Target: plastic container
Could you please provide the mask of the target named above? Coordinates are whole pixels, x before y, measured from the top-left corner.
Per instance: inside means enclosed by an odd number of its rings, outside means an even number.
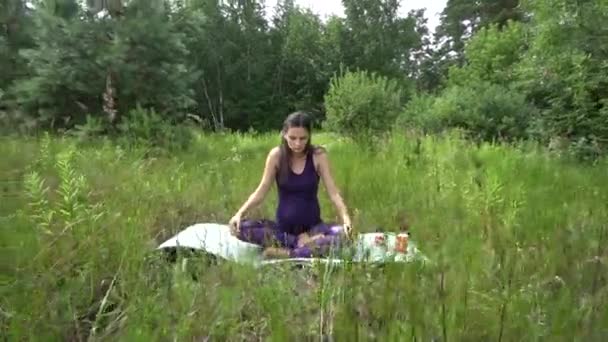
[[[401,233],[396,236],[394,251],[398,253],[406,254],[407,252],[408,245],[409,241],[409,234],[407,233]]]

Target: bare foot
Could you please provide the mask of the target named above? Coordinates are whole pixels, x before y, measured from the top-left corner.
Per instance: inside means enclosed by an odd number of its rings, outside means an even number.
[[[298,236],[297,248],[305,247],[312,247],[315,241],[319,239],[324,237],[324,235],[323,234],[319,234],[311,236],[306,233],[304,233]]]
[[[284,248],[268,247],[263,252],[263,256],[266,258],[287,258],[291,255],[290,254],[289,250]]]

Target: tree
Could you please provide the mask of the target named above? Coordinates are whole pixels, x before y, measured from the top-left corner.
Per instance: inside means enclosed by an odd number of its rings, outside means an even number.
[[[476,33],[479,29],[495,23],[499,29],[506,25],[510,21],[518,21],[523,19],[523,14],[519,6],[519,0],[480,0],[476,1],[464,0],[448,0],[445,8],[442,12],[440,25],[437,27],[436,36],[437,43],[441,45],[444,54],[453,56],[457,62],[462,62],[463,52],[466,41]]]
[[[181,34],[175,32],[169,19],[158,6],[151,6],[149,1],[132,0],[117,16],[95,16],[79,6],[77,1],[45,1],[36,8],[33,18],[35,25],[33,37],[35,46],[22,52],[28,63],[31,76],[16,81],[14,90],[22,108],[44,127],[59,128],[68,128],[85,121],[88,115],[105,115],[108,123],[113,124],[120,118],[113,112],[124,113],[139,105],[146,108],[152,108],[170,117],[182,116],[192,104],[189,87],[189,75],[184,64],[187,52],[183,46]],[[104,108],[104,103],[115,101],[116,108]],[[114,98],[109,100],[107,95],[109,88]]]
[[[319,18],[308,10],[303,10],[296,7],[288,7],[280,20],[274,20],[278,25],[276,35],[280,37],[281,44],[278,48],[278,60],[274,79],[276,83],[272,96],[273,101],[284,104],[284,111],[304,110],[320,112],[323,106],[323,97],[326,91],[332,71],[323,42],[323,26]]]
[[[327,119],[324,126],[332,131],[351,136],[357,139],[369,141],[368,139],[389,131],[401,110],[403,94],[396,81],[372,72],[362,71],[358,72],[347,72],[342,75],[332,78],[331,84],[325,99],[327,110]]]
[[[589,156],[595,156],[608,151],[608,111],[607,107],[608,87],[608,30],[605,25],[608,20],[608,4],[600,2],[583,2],[571,0],[543,1],[526,2],[526,7],[533,12],[531,23],[534,27],[534,34],[529,41],[529,48],[517,68],[518,86],[540,111],[540,119],[537,123],[536,135],[546,141],[556,138],[564,139],[569,142],[580,152]]]
[[[421,47],[421,36],[416,30],[417,18],[411,15],[405,18],[399,17],[398,12],[400,6],[398,0],[342,0],[346,15],[345,25],[347,32],[345,45],[349,47],[343,54],[346,65],[351,68],[365,70],[377,73],[400,80],[405,85],[408,78],[412,71],[410,56],[413,51]]]
[[[32,37],[32,25],[31,14],[26,5],[26,1],[22,0],[0,0],[0,66],[2,66],[2,73],[0,73],[0,89],[8,90],[14,80],[25,75],[26,68],[25,61],[19,54],[19,50],[32,47],[33,42]]]

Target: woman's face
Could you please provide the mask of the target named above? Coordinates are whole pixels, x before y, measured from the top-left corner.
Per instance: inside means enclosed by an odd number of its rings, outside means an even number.
[[[290,149],[295,153],[300,153],[304,152],[306,147],[309,140],[309,134],[305,127],[290,127],[284,135],[284,136]]]

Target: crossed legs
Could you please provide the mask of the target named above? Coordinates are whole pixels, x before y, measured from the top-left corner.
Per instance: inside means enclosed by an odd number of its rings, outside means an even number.
[[[327,255],[332,247],[340,243],[340,234],[331,230],[327,224],[321,223],[307,232],[297,235],[279,231],[276,227],[269,224],[263,225],[243,225],[239,235],[239,239],[259,245],[264,248],[264,256],[276,258],[302,258],[319,257]]]

